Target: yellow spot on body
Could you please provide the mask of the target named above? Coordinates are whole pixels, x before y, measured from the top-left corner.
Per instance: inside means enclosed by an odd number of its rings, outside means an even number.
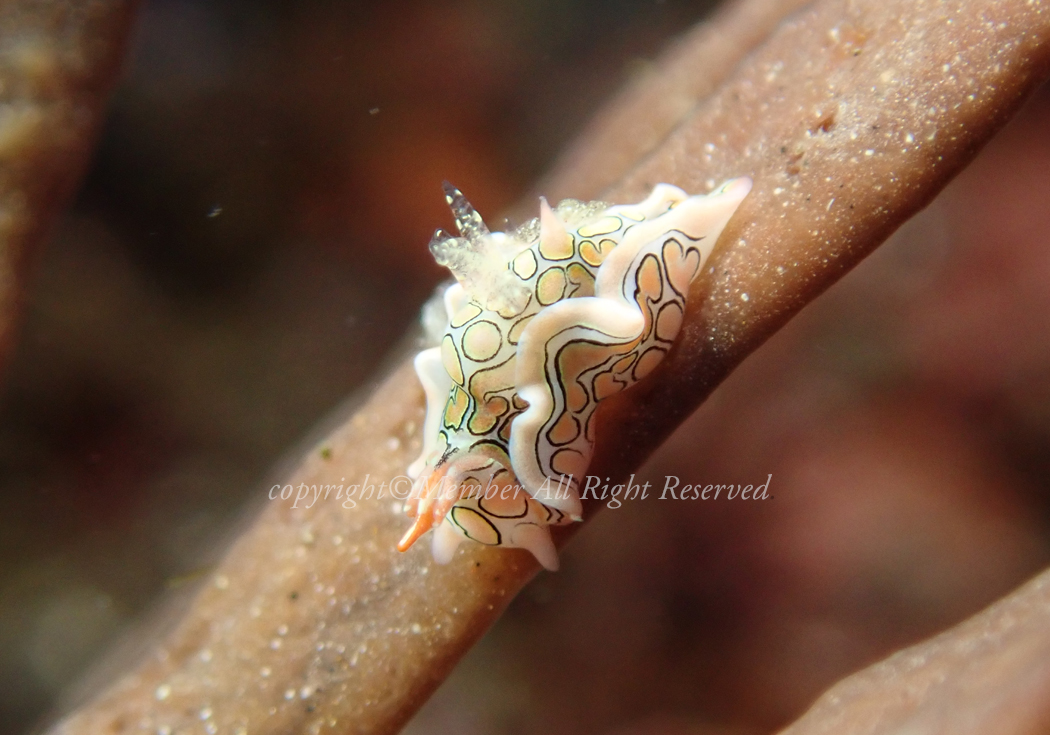
[[[582,478],[586,472],[586,462],[583,457],[578,451],[570,449],[561,449],[552,456],[550,464],[554,473],[562,475],[571,475]]]
[[[490,432],[496,425],[499,420],[509,409],[509,402],[501,396],[495,396],[487,401],[473,414],[468,423],[468,427],[472,434],[480,436]]]
[[[574,382],[566,385],[565,390],[565,398],[566,406],[570,411],[577,412],[582,411],[589,401],[589,398],[585,390],[578,384]]]
[[[499,533],[491,523],[480,513],[472,508],[460,506],[455,506],[452,511],[453,520],[464,532],[470,539],[486,545],[496,545],[500,543]]]
[[[663,359],[665,352],[662,348],[652,347],[643,354],[639,358],[634,370],[634,379],[640,380],[651,372]]]
[[[442,362],[446,371],[453,381],[459,385],[464,385],[464,376],[460,357],[451,336],[446,334],[442,342],[441,351]]]
[[[695,248],[689,248],[685,252],[678,241],[671,239],[664,244],[663,251],[663,257],[671,286],[679,293],[684,295],[700,267],[700,252]]]
[[[531,249],[526,249],[512,260],[512,268],[515,274],[524,280],[531,278],[535,273],[537,269],[537,262],[535,254]]]
[[[607,216],[599,219],[592,223],[580,227],[577,231],[580,236],[587,238],[608,234],[617,231],[622,227],[623,223],[619,217],[613,216]]]
[[[602,363],[609,357],[610,346],[580,341],[568,344],[559,352],[557,364],[559,381],[565,388],[565,400],[567,409],[574,413],[579,413],[586,407],[590,400],[586,391],[581,387],[578,379],[587,370]]]
[[[456,312],[453,316],[450,322],[450,326],[454,328],[460,327],[481,314],[482,311],[480,307],[472,303],[468,303]]]
[[[625,388],[625,384],[616,380],[610,372],[603,372],[595,377],[593,383],[593,390],[596,401],[600,401],[609,396],[619,392]]]
[[[572,287],[568,293],[568,297],[588,297],[594,295],[594,285],[595,281],[594,277],[588,269],[579,263],[571,263],[566,268],[567,276]]]
[[[478,502],[479,507],[485,512],[493,516],[507,518],[521,518],[528,512],[528,496],[523,489],[515,488],[513,484],[505,484],[498,486],[493,485]]]
[[[609,357],[612,348],[606,345],[596,344],[589,342],[578,341],[568,345],[560,351],[558,358],[558,367],[561,378],[564,382],[576,381],[582,373],[599,364]]]
[[[476,406],[475,413],[469,420],[469,430],[476,435],[485,434],[495,429],[497,422],[510,410],[509,396],[514,387],[514,376],[515,364],[513,359],[507,359],[502,363],[474,371],[469,378],[469,393],[474,397]]]
[[[463,354],[470,359],[477,362],[482,362],[490,359],[498,353],[502,343],[502,336],[499,329],[494,323],[487,321],[480,321],[473,324],[465,330],[462,339]]]
[[[615,241],[608,239],[603,239],[596,246],[594,242],[588,240],[583,242],[580,247],[580,254],[582,259],[587,263],[595,267],[600,266],[605,259],[616,245]]]
[[[465,391],[457,386],[454,386],[451,394],[446,406],[443,422],[444,426],[455,429],[461,426],[465,415],[469,406],[469,398]]]
[[[472,396],[481,401],[485,401],[488,397],[503,393],[514,388],[515,364],[512,359],[508,359],[502,363],[474,371],[469,380],[469,390]]]
[[[539,303],[545,306],[556,302],[562,299],[566,284],[566,275],[564,270],[559,267],[552,267],[541,274],[537,282],[537,288],[536,292]]]
[[[663,279],[660,264],[656,257],[650,255],[645,257],[637,272],[637,281],[639,292],[637,298],[640,306],[644,306],[646,297],[651,302],[659,301],[662,295],[663,287]]]
[[[539,252],[545,259],[555,261],[564,260],[573,256],[573,243],[572,236],[565,232],[565,237],[558,237],[551,240],[546,240],[541,237],[539,245]]]
[[[547,436],[551,443],[555,445],[562,445],[570,443],[578,437],[581,429],[579,422],[567,411],[562,413],[558,420],[548,432]]]
[[[637,357],[635,354],[629,354],[619,360],[613,365],[612,370],[613,373],[618,374],[622,373],[629,369],[633,364]]]
[[[683,312],[680,306],[675,302],[669,302],[662,307],[657,315],[656,334],[657,338],[666,341],[673,341],[677,335],[681,327],[683,320]]]

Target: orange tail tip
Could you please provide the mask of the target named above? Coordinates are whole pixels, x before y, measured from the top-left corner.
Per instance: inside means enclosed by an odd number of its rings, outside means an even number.
[[[405,504],[406,513],[415,521],[397,545],[398,550],[404,552],[429,530],[441,522],[458,499],[456,495],[447,496],[441,492],[448,472],[447,465],[430,473],[419,492],[413,491],[413,496]]]
[[[433,524],[433,516],[428,513],[424,513],[417,516],[412,525],[398,543],[397,546],[398,551],[403,552],[407,551],[419,538],[432,528]]]

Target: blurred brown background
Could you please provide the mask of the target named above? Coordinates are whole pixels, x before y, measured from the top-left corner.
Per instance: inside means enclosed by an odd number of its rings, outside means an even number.
[[[44,254],[27,320],[0,405],[0,732],[24,732],[150,602],[170,589],[191,588],[239,517],[258,504],[264,479],[298,440],[400,349],[422,302],[442,276],[424,247],[433,228],[449,224],[438,184],[454,180],[492,222],[530,186],[598,105],[709,8],[680,0],[494,3],[178,2],[146,2],[128,69],[84,189]],[[562,572],[537,578],[410,726],[410,733],[761,732],[786,723],[837,678],[973,614],[1047,564],[1050,451],[1050,97],[1045,91],[938,201],[746,363],[645,469],[658,487],[669,474],[687,483],[770,482],[770,501],[636,502],[603,513],[566,549]]]

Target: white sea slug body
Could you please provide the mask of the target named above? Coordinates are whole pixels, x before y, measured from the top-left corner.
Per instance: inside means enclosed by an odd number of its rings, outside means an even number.
[[[565,200],[554,210],[541,198],[539,217],[511,233],[491,232],[460,192],[446,184],[446,196],[461,236],[436,231],[430,246],[438,262],[448,267],[458,280],[443,295],[449,321],[440,346],[421,351],[414,362],[427,399],[422,456],[408,469],[415,482],[406,509],[416,521],[397,547],[403,551],[434,525],[433,556],[440,562],[448,561],[464,537],[489,545],[526,548],[548,569],[557,569],[558,560],[548,527],[580,520],[579,482],[585,475],[594,447],[593,414],[599,401],[630,386],[650,372],[669,350],[681,326],[690,282],[700,271],[724,227],[752,186],[749,179],[738,177],[705,196],[690,196],[677,187],[661,183],[638,205],[612,205]]]

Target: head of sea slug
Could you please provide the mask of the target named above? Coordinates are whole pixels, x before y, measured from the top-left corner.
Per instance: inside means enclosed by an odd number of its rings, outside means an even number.
[[[528,299],[528,290],[508,271],[508,263],[529,245],[513,233],[491,232],[477,212],[460,191],[444,181],[446,199],[452,211],[460,236],[454,236],[441,229],[435,232],[429,247],[437,263],[448,268],[473,301],[491,311],[520,310]]]

